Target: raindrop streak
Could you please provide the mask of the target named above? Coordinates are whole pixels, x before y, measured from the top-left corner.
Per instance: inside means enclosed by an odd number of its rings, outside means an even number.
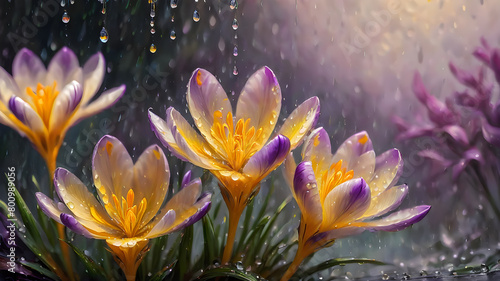
[[[200,20],[200,16],[197,10],[195,10],[193,14],[193,20],[194,22],[198,22]]]
[[[151,53],[155,53],[157,51],[157,47],[153,44],[151,44],[150,49],[149,49]]]
[[[177,8],[178,0],[171,0],[170,3],[171,8]]]
[[[67,12],[68,11],[64,11],[63,15],[62,16],[62,22],[64,23],[68,23],[70,20],[70,18]]]
[[[100,33],[100,39],[102,43],[106,43],[107,42],[109,38],[107,30],[103,27]]]
[[[231,0],[230,3],[230,9],[233,10],[237,8],[238,6],[238,2],[235,0]]]
[[[234,57],[238,56],[238,50],[236,45],[233,50],[233,56],[236,56]]]
[[[170,34],[170,38],[171,40],[175,40],[176,38],[176,33],[173,29]]]
[[[232,23],[232,26],[233,30],[237,30],[239,26],[238,23],[238,22],[236,18],[235,17]]]
[[[233,75],[236,75],[234,76],[238,75],[238,71],[236,66],[234,66],[233,71]]]

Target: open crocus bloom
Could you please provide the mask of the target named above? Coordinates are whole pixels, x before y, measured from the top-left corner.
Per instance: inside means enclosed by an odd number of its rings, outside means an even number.
[[[360,233],[365,230],[376,231],[399,231],[421,220],[430,211],[430,206],[423,205],[396,212],[383,218],[375,219],[395,209],[400,205],[408,190],[406,185],[395,186],[403,169],[403,163],[400,153],[397,149],[392,149],[376,157],[373,148],[371,141],[366,132],[357,133],[346,140],[332,156],[329,136],[323,128],[318,128],[313,131],[305,141],[302,153],[303,161],[297,166],[291,154],[287,157],[285,164],[285,175],[294,196],[302,213],[298,239],[299,246],[295,259],[283,280],[289,279],[303,259],[316,251],[333,243],[336,239]]]
[[[62,202],[55,202],[40,192],[36,194],[39,205],[45,214],[77,233],[90,238],[105,239],[114,254],[115,258],[127,276],[127,280],[134,280],[136,271],[147,248],[148,240],[157,237],[162,236],[190,225],[199,220],[209,210],[211,194],[201,194],[201,182],[200,178],[190,181],[190,172],[184,177],[182,189],[160,210],[167,194],[170,173],[167,161],[160,147],[154,145],[147,148],[138,159],[135,165],[121,142],[112,136],[104,136],[96,145],[93,157],[93,176],[98,196],[98,200],[77,177],[63,168],[58,168],[55,173],[54,182],[57,193]]]
[[[167,109],[166,121],[149,111],[149,117],[153,131],[162,143],[169,148],[171,152],[181,159],[211,171],[220,181],[221,192],[229,210],[230,217],[228,243],[231,243],[232,228],[236,229],[240,215],[250,199],[258,192],[259,182],[282,163],[289,151],[299,145],[315,123],[319,114],[319,101],[317,97],[310,98],[296,108],[285,122],[274,138],[268,142],[278,120],[281,107],[281,91],[274,73],[267,67],[263,67],[254,73],[248,80],[239,97],[235,114],[225,92],[215,77],[203,68],[195,70],[188,84],[187,99],[190,112],[201,135],[196,132],[177,110],[171,107]],[[222,262],[228,261],[231,250],[227,246]]]
[[[123,94],[125,90],[125,85],[105,91],[98,99],[89,103],[101,86],[105,72],[105,63],[103,55],[99,53],[93,55],[81,68],[75,54],[69,49],[64,46],[53,58],[46,69],[41,60],[28,49],[23,49],[15,56],[12,68],[13,76],[9,75],[4,69],[0,67],[0,123],[11,127],[30,140],[45,160],[52,176],[55,169],[57,155],[67,130],[78,121],[97,113],[113,105]]]

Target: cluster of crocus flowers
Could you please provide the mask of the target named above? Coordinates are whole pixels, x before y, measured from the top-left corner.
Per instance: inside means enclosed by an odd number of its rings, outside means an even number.
[[[122,143],[114,137],[104,136],[96,145],[93,156],[93,175],[98,197],[97,199],[76,176],[61,167],[56,170],[54,178],[55,189],[62,202],[55,201],[40,193],[36,194],[39,206],[45,214],[77,233],[89,238],[105,239],[115,258],[125,274],[127,280],[135,280],[136,271],[148,247],[149,239],[165,235],[190,225],[202,218],[209,211],[211,195],[207,193],[201,195],[201,182],[199,178],[191,180],[189,172],[184,178],[181,189],[161,208],[167,194],[170,174],[168,163],[160,147],[152,145],[143,152],[135,164]]]
[[[419,73],[415,73],[413,83],[413,91],[419,102],[424,105],[430,122],[417,124],[410,124],[398,117],[393,117],[401,133],[397,136],[397,140],[407,140],[425,137],[431,142],[419,151],[419,155],[431,160],[438,168],[437,175],[431,175],[431,179],[445,173],[441,171],[450,171],[454,182],[459,184],[468,181],[476,182],[485,195],[497,217],[500,218],[500,203],[494,201],[494,190],[500,183],[496,175],[500,172],[500,166],[498,162],[498,149],[500,145],[500,102],[494,102],[493,91],[494,87],[487,75],[488,69],[492,72],[497,84],[500,85],[500,49],[490,47],[486,40],[482,39],[482,45],[475,50],[473,54],[484,65],[475,73],[458,67],[452,63],[449,64],[450,71],[459,83],[464,86],[465,90],[455,92],[453,98],[447,97],[446,102],[442,102],[430,93],[426,88]]]
[[[167,108],[166,121],[149,111],[149,117],[153,130],[161,142],[175,155],[181,159],[211,171],[219,179],[221,192],[229,211],[229,227],[226,245],[221,263],[228,263],[231,257],[238,221],[245,207],[259,190],[260,181],[283,162],[290,151],[299,145],[315,123],[319,114],[319,101],[317,97],[310,98],[297,107],[286,120],[274,137],[269,140],[277,123],[281,108],[281,89],[273,72],[266,66],[255,72],[248,80],[239,97],[235,114],[227,95],[215,77],[207,71],[202,69],[195,70],[188,83],[187,96],[188,106],[199,133],[172,107]]]
[[[329,136],[323,128],[317,128],[305,140],[302,153],[303,162],[296,164],[291,153],[287,158],[285,164],[285,177],[302,214],[298,234],[298,249],[296,255],[287,272],[283,275],[282,280],[288,280],[295,272],[303,259],[322,248],[329,246],[337,239],[361,233],[365,230],[376,231],[399,231],[421,220],[430,211],[430,206],[423,205],[399,211],[382,218],[377,218],[399,207],[409,188],[405,184],[396,186],[403,167],[403,162],[398,149],[391,149],[376,157],[373,148],[371,140],[366,132],[360,132],[350,137],[340,146],[335,154],[331,154],[331,146]]]
[[[51,177],[56,167],[56,160],[58,152],[67,131],[72,125],[113,105],[123,94],[125,90],[125,85],[105,91],[96,101],[90,102],[101,86],[105,72],[105,63],[103,55],[99,53],[93,55],[81,68],[75,54],[69,49],[64,46],[53,58],[50,62],[47,69],[39,58],[27,49],[23,49],[15,56],[12,68],[12,76],[0,67],[0,123],[9,126],[28,138],[45,160]]]

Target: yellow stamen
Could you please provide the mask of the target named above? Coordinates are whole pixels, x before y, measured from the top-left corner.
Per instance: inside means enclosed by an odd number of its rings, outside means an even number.
[[[197,75],[196,76],[196,81],[199,86],[203,85],[202,84],[201,77],[201,71],[198,71]]]
[[[153,152],[154,156],[158,159],[156,160],[160,160],[161,155],[160,154],[157,150],[153,150]]]
[[[239,171],[245,164],[251,156],[257,152],[258,148],[258,141],[262,133],[262,127],[256,130],[254,126],[250,127],[250,119],[239,119],[234,126],[233,117],[231,111],[227,114],[225,122],[223,122],[223,115],[221,111],[218,110],[214,112],[214,122],[210,133],[222,150],[221,152],[227,162],[227,165],[236,171]]]
[[[361,144],[365,144],[368,140],[368,136],[366,134],[357,141]]]
[[[108,154],[108,156],[110,156],[113,148],[113,144],[111,142],[107,141],[105,148]]]
[[[321,203],[323,203],[330,191],[334,189],[337,186],[353,178],[353,170],[347,171],[347,169],[342,167],[342,160],[338,161],[338,162],[331,165],[328,171],[324,171],[321,177],[321,187],[319,191],[320,195]]]
[[[49,127],[49,123],[52,110],[54,102],[59,92],[55,90],[57,84],[54,80],[53,86],[44,86],[38,82],[36,90],[35,92],[31,87],[27,87],[26,91],[31,100],[30,104],[32,108],[41,118],[47,128]]]

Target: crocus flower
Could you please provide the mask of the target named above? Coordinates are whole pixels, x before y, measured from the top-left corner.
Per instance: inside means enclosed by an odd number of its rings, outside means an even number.
[[[188,106],[197,128],[201,135],[193,129],[177,110],[171,107],[167,109],[165,121],[150,111],[149,116],[153,131],[162,143],[175,155],[185,161],[209,170],[219,179],[221,192],[229,211],[229,229],[226,248],[221,263],[227,263],[231,257],[235,234],[240,215],[247,204],[259,190],[259,182],[284,161],[289,151],[301,143],[304,137],[314,125],[319,114],[319,101],[317,97],[310,98],[296,108],[287,119],[274,138],[268,141],[277,123],[281,107],[281,91],[274,73],[267,67],[263,67],[254,73],[249,79],[243,89],[237,103],[236,113],[233,113],[231,104],[223,88],[212,74],[203,69],[195,70],[188,84],[187,95]]]
[[[81,67],[75,54],[69,49],[64,47],[51,60],[47,69],[39,58],[27,49],[23,49],[15,56],[12,68],[12,76],[0,67],[0,123],[9,126],[28,138],[46,161],[51,178],[55,169],[57,154],[67,131],[72,125],[113,105],[123,94],[125,90],[125,85],[105,91],[96,101],[90,102],[101,86],[105,72],[105,63],[103,55],[99,53],[94,55]]]
[[[336,239],[361,233],[365,230],[376,231],[399,231],[421,220],[430,211],[430,206],[423,205],[399,211],[382,218],[377,218],[399,207],[409,188],[405,184],[395,186],[403,169],[403,163],[400,153],[397,149],[391,149],[376,157],[373,148],[371,140],[366,132],[357,133],[346,140],[339,148],[335,154],[331,154],[331,147],[328,134],[322,127],[314,130],[306,140],[303,147],[303,162],[296,165],[292,154],[288,155],[285,165],[285,176],[302,214],[298,234],[298,248],[295,258],[282,280],[288,280],[297,269],[304,258],[320,249],[331,245]]]
[[[202,181],[198,178],[191,181],[188,173],[183,182],[183,188],[160,209],[167,194],[170,174],[167,161],[160,147],[153,145],[147,148],[134,165],[122,142],[111,136],[104,136],[96,145],[93,156],[93,175],[98,197],[98,200],[77,177],[63,168],[58,168],[55,173],[54,182],[57,193],[62,202],[55,202],[39,191],[36,195],[39,206],[45,214],[77,233],[89,238],[105,239],[117,262],[125,273],[127,280],[134,280],[137,269],[147,249],[148,240],[183,228],[199,220],[209,210],[211,194],[200,195]]]

